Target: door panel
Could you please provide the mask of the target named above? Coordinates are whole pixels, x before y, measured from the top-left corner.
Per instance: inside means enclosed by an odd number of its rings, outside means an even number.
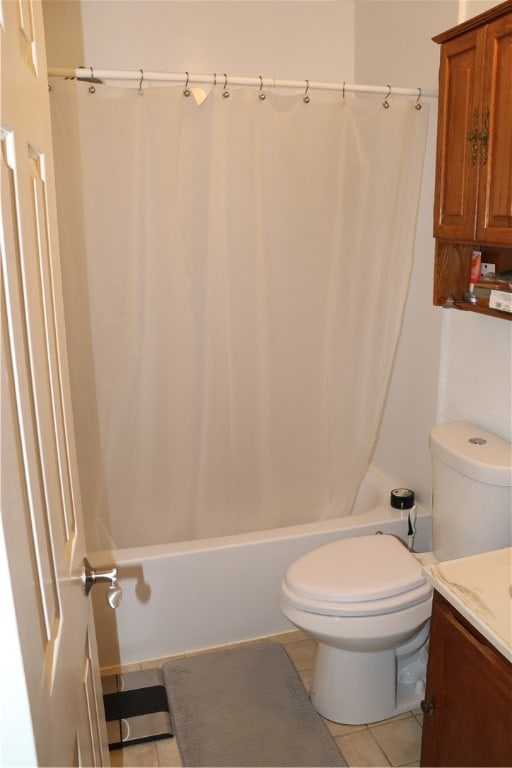
[[[0,134],[1,214],[0,243],[1,269],[2,417],[1,449],[2,463],[2,527],[8,568],[31,721],[30,730],[21,736],[34,741],[38,765],[108,765],[109,761],[91,602],[85,595],[81,575],[85,553],[71,414],[61,289],[46,67],[42,34],[42,5],[38,0],[3,0],[0,4],[2,95]]]
[[[20,266],[21,262],[16,212],[16,200],[13,168],[9,164],[8,137],[3,137],[1,144],[2,216],[3,231],[2,254],[3,302],[2,348],[7,357],[4,361],[9,386],[3,392],[3,397],[9,393],[11,401],[9,415],[13,420],[10,451],[2,444],[2,463],[12,457],[14,453],[20,457],[15,473],[19,480],[18,497],[23,514],[26,530],[28,558],[23,560],[26,566],[30,564],[31,582],[34,588],[39,629],[36,634],[40,639],[40,650],[45,654],[47,644],[51,642],[53,628],[58,628],[59,614],[55,570],[51,551],[50,532],[48,528],[38,448],[38,438],[30,385],[31,379],[29,365],[27,332],[23,315],[23,295]],[[10,521],[9,509],[2,509],[4,525]],[[12,474],[3,472],[6,483]]]

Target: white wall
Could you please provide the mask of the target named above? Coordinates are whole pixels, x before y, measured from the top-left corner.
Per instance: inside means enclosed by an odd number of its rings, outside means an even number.
[[[445,310],[446,315],[443,333],[444,337],[439,395],[439,422],[457,419],[466,419],[491,431],[507,440],[512,442],[512,322],[500,319],[452,310]]]
[[[242,0],[119,0],[44,0],[49,66],[87,66],[110,68],[212,73],[319,80],[352,80],[354,64],[354,0]],[[77,35],[78,24],[82,35]]]
[[[347,81],[437,88],[439,50],[430,37],[493,4],[485,0],[373,0],[191,0],[184,2],[172,0],[44,0],[49,66],[86,66],[175,71],[210,72],[317,80]],[[432,284],[434,245],[432,231],[436,104],[434,100],[419,212],[414,266],[404,326],[374,462],[400,484],[414,488],[423,504],[430,503],[430,464],[427,435],[436,420],[467,418],[511,440],[511,417],[510,322],[432,307]]]
[[[477,15],[486,11],[491,7],[498,4],[494,0],[459,0],[459,7],[458,22],[462,22]]]
[[[356,74],[358,79],[365,82],[399,84],[406,80],[410,85],[437,88],[438,80],[439,47],[430,39],[436,34],[455,25],[458,21],[458,0],[356,0],[356,12],[355,27],[356,33],[355,56]]]

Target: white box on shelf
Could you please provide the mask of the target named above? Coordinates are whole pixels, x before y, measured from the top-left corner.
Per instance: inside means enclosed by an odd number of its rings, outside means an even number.
[[[512,312],[512,293],[504,291],[491,290],[489,301],[489,308],[494,309],[501,311],[508,312]]]

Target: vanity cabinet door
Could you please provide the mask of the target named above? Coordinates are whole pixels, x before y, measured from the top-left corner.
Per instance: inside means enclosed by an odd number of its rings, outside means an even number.
[[[512,766],[512,665],[455,610],[439,593],[435,592],[434,597],[426,690],[422,708],[424,716],[421,757],[421,766]]]

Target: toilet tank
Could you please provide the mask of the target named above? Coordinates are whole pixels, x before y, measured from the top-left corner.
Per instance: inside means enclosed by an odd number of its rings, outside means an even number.
[[[432,498],[433,550],[439,560],[446,560],[512,546],[512,444],[499,437],[466,421],[457,421],[437,425],[432,429],[430,437],[430,448],[432,463]]]

